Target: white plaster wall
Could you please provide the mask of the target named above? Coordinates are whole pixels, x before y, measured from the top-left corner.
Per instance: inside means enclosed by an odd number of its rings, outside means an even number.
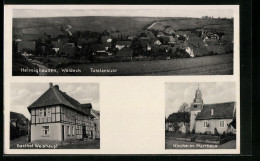
[[[61,123],[47,123],[45,124],[41,124],[31,125],[31,140],[32,142],[38,140],[47,140],[60,141],[62,140],[61,133]],[[42,133],[42,126],[49,126],[49,135],[47,136],[43,136]]]
[[[226,125],[232,122],[232,119],[213,119],[211,120],[196,120],[196,128],[195,132],[198,133],[204,133],[206,131],[211,131],[212,134],[214,134],[214,130],[215,128],[217,129],[219,134],[223,134],[223,132],[227,133],[228,126]],[[203,127],[204,125],[204,121],[208,121],[209,125],[209,127]],[[220,120],[223,121],[224,121],[224,127],[220,127]],[[234,134],[234,129],[232,131]]]

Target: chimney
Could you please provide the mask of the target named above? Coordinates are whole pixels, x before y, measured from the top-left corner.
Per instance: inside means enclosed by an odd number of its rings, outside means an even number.
[[[53,87],[53,83],[49,83],[49,86],[50,88]]]
[[[214,111],[215,110],[211,109],[211,115],[214,115]]]
[[[55,85],[56,89],[60,90],[59,89],[59,86],[57,85]]]

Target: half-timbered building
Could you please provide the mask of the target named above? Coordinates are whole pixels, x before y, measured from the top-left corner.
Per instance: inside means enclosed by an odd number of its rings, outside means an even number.
[[[92,106],[91,103],[85,104],[81,104],[76,100],[60,90],[58,85],[53,86],[51,82],[49,88],[45,93],[44,93],[34,102],[28,107],[28,109],[31,115],[31,142],[42,140],[55,141],[61,141],[59,142],[88,138],[93,139],[95,138],[95,134],[94,117],[91,113]]]

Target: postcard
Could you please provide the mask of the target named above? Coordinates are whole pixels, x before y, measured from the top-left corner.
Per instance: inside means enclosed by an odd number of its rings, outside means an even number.
[[[4,14],[4,80],[4,155],[42,154],[48,155],[61,154],[65,155],[136,154],[240,154],[240,84],[240,36],[239,5],[5,5]]]

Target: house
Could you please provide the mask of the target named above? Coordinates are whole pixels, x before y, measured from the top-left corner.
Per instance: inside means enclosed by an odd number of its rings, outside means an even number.
[[[163,50],[165,50],[165,52],[168,52],[171,47],[171,45],[160,45],[160,48]]]
[[[100,112],[96,110],[92,109],[91,108],[91,113],[94,117],[94,121],[95,131],[95,138],[100,139]]]
[[[76,48],[74,43],[73,42],[74,45],[71,45],[67,43],[68,44],[63,45],[59,50],[60,55],[65,56],[63,57],[67,57],[74,56],[76,53]]]
[[[141,43],[150,43],[150,37],[140,37],[139,39]]]
[[[175,44],[176,43],[176,39],[172,36],[166,36],[164,37],[163,38],[164,42],[166,42],[170,44]]]
[[[150,43],[141,43],[140,45],[144,51],[150,51],[151,49],[151,45],[148,44]]]
[[[77,42],[77,47],[80,48],[80,49],[88,43],[87,39],[83,38],[79,38]]]
[[[166,120],[166,131],[179,131],[185,133],[188,131],[187,127],[189,127],[189,120],[190,116],[189,112],[178,112],[170,114]]]
[[[17,43],[18,50],[17,48],[18,52],[26,51],[24,50],[34,52],[36,47],[36,45],[35,41],[21,41]]]
[[[190,113],[190,131],[195,131],[195,133],[202,133],[215,134],[217,130],[218,134],[228,133],[236,133],[234,125],[231,124],[233,120],[235,117],[235,102],[216,103],[214,104],[204,104],[202,97],[202,94],[200,89],[198,88],[195,93],[195,97],[190,107],[191,112]]]
[[[14,131],[10,131],[10,133],[15,133],[16,131],[15,131],[16,129],[17,131],[18,137],[19,136],[23,136],[28,134],[29,125],[29,121],[23,114],[14,112],[10,112],[10,123],[11,123],[15,130],[14,129]]]
[[[117,54],[122,57],[126,59],[132,59],[133,57],[133,49],[126,47],[122,48],[121,50],[119,50]]]
[[[58,41],[52,41],[53,46],[53,50],[55,50],[56,54],[62,46],[62,42]]]
[[[175,32],[171,27],[167,27],[164,32],[169,35],[171,35],[175,33]]]
[[[127,38],[129,40],[133,40],[137,37],[135,36],[129,35]]]
[[[193,48],[189,47],[188,47],[184,50],[191,56],[189,57],[194,57],[194,55]]]
[[[132,42],[130,41],[117,41],[116,44],[116,48],[118,48],[120,50],[125,47],[130,47]]]
[[[111,43],[112,42],[112,38],[109,36],[102,36],[101,38],[101,42],[104,43]]]
[[[91,103],[86,104],[82,104],[64,92],[60,90],[58,85],[54,86],[51,82],[49,85],[49,89],[40,96],[37,100],[27,107],[31,115],[31,141],[33,142],[46,140],[50,141],[61,142],[71,141],[79,139],[83,139],[87,138],[94,139],[95,137],[94,117],[91,113],[92,106]]]
[[[165,36],[163,32],[159,32],[157,35],[157,37],[164,37]]]
[[[161,40],[156,39],[152,39],[151,42],[153,44],[158,45],[158,46],[162,44],[160,41]]]
[[[157,53],[160,49],[160,47],[159,46],[154,44],[150,44],[149,46],[151,47],[151,51],[155,53]]]

